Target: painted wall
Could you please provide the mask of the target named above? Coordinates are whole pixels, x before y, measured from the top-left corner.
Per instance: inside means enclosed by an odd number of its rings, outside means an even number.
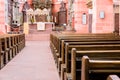
[[[85,22],[87,22],[86,24],[83,24],[82,21],[82,17],[83,13],[85,13],[87,18],[89,17],[87,16],[88,14],[88,9],[86,5],[86,1],[84,0],[75,0],[74,3],[75,4],[74,9],[75,7],[74,14],[74,30],[75,28],[76,32],[81,33],[88,33],[88,28],[88,21]],[[87,20],[89,19],[87,19],[85,19]]]
[[[113,6],[113,2],[110,0],[106,0],[105,2],[102,0],[93,0],[93,21],[92,25],[93,23],[92,28],[92,33],[112,33],[114,30],[114,21]],[[100,18],[100,12],[103,11],[104,13],[105,18],[104,16],[104,18]]]
[[[32,4],[32,0],[27,0],[28,4]]]
[[[119,17],[119,25],[120,23],[120,15]],[[119,26],[119,33],[120,31],[120,24]],[[119,8],[119,14],[120,12],[120,7]],[[119,4],[120,6],[120,1],[119,0]],[[120,36],[120,33],[119,34]]]

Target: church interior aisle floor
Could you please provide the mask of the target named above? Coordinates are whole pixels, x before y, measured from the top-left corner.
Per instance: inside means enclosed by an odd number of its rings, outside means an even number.
[[[54,62],[54,60],[52,54],[50,50],[49,43],[49,41],[27,41],[26,43],[26,47],[17,55],[3,68],[0,71],[0,80],[59,80],[59,77],[56,66]]]

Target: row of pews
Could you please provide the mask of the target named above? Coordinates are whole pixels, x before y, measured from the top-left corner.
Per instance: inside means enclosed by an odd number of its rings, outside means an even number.
[[[60,32],[56,32],[51,34],[50,35],[50,47],[53,54],[54,58],[61,80],[120,80],[120,42],[120,36],[112,33],[106,34],[85,34]]]
[[[11,60],[25,47],[25,34],[4,34],[0,35],[0,53],[1,51],[0,56],[0,70],[2,68]]]

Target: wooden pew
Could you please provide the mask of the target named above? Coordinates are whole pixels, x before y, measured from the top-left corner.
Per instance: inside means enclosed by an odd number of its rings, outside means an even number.
[[[1,51],[0,56],[0,69],[4,67],[18,52],[18,47],[21,45],[18,44],[20,40],[19,39],[19,35],[22,35],[23,37],[22,41],[23,39],[22,43],[24,44],[23,47],[25,44],[25,39],[24,34],[3,34],[5,35],[0,35],[0,53]]]
[[[97,40],[95,41],[79,41],[75,42],[77,41],[72,41],[68,42],[67,40],[67,42],[63,40],[62,41],[61,52],[59,56],[59,57],[63,59],[62,61],[65,61],[64,60],[65,48],[69,49],[68,48],[69,45],[74,45],[72,46],[77,45],[102,45],[113,44],[111,45],[116,44],[120,44],[120,41],[108,41],[110,40],[104,41]],[[63,63],[64,63],[65,62],[63,62]]]
[[[14,46],[15,50],[13,51],[15,51],[14,55],[15,55],[21,51],[25,46],[25,34],[8,34],[12,36],[12,46]]]
[[[50,34],[50,43],[54,45],[58,51],[60,43],[60,40],[67,39],[72,39],[76,40],[73,38],[79,39],[81,37],[96,37],[96,35],[97,35],[98,38],[98,36],[101,37],[101,36],[108,37],[113,36],[114,38],[115,34],[82,34],[75,33],[73,34],[74,33],[70,34],[66,34],[56,33],[52,33],[54,34]]]
[[[114,41],[117,40],[115,41],[120,40],[120,37],[119,36],[115,36],[111,35],[113,36],[108,36],[100,35],[100,36],[96,34],[96,37],[95,35],[91,36],[89,35],[84,37],[84,35],[79,36],[81,35],[73,37],[69,36],[70,37],[65,36],[67,37],[56,38],[56,40],[52,41],[56,44],[50,44],[54,46],[52,51],[57,52],[52,54],[55,55],[54,57],[58,58],[55,56],[61,56],[60,52],[61,54],[61,45],[62,47],[61,43],[62,45],[62,40],[75,41],[82,41],[80,42],[87,41],[97,41],[97,40],[101,41],[105,41],[109,40],[110,42],[110,40]],[[57,54],[56,55],[56,53],[57,53]]]
[[[78,50],[80,49],[80,50],[83,50],[87,48],[84,48],[85,46],[81,48],[82,45],[103,45],[103,44],[106,45],[109,44],[110,45],[111,44],[111,45],[114,45],[114,44],[120,44],[120,41],[96,41],[95,43],[94,41],[90,41],[89,42],[87,41],[85,42],[84,41],[83,42],[81,41],[81,42],[75,42],[74,44],[73,42],[62,43],[64,44],[64,46],[62,46],[62,50],[61,50],[61,56],[58,58],[58,67],[60,71],[60,64],[64,64],[65,63],[65,55],[66,53],[70,52],[73,47],[75,47],[78,48]],[[108,47],[106,49],[115,49],[116,48],[116,49],[120,49],[118,47],[115,47],[113,48],[112,46],[111,47]],[[103,48],[99,48],[99,49],[103,49],[104,47]],[[66,48],[65,48],[65,44],[66,44]],[[68,50],[69,49],[69,51]],[[65,53],[65,52],[67,52]],[[92,48],[92,47],[91,48]],[[90,48],[89,48],[90,49]]]
[[[113,75],[109,75],[107,79],[108,80],[120,80],[120,79],[117,75],[113,74],[115,75],[111,74]]]
[[[61,56],[60,57],[62,56],[60,55],[62,54],[59,55],[60,52],[61,54],[61,47],[62,40],[63,40],[71,42],[71,41],[74,42],[74,41],[77,42],[77,41],[80,42],[78,41],[82,42],[87,41],[85,42],[92,41],[90,42],[95,41],[119,41],[120,39],[120,37],[112,34],[112,37],[110,33],[110,37],[107,33],[106,35],[104,34],[99,34],[101,35],[95,34],[88,34],[82,35],[84,34],[79,35],[81,34],[76,35],[75,33],[75,35],[67,34],[68,35],[64,34],[65,35],[61,34],[63,35],[59,34],[54,34],[56,35],[51,35],[50,41],[50,45],[51,49],[54,49],[51,51],[55,53],[54,55],[56,58],[56,59],[59,58],[57,56]],[[58,53],[57,55],[55,54]]]
[[[8,53],[8,60],[9,62],[12,58],[12,50],[11,46],[12,48],[11,43],[11,36],[7,35],[4,35],[5,38],[6,36],[6,42],[7,40],[6,45],[6,46]]]
[[[119,52],[120,50],[95,50],[95,51],[76,51],[76,49],[74,48],[72,49],[72,54],[71,55],[72,55],[72,58],[71,59],[73,60],[71,61],[71,74],[69,75],[74,74],[74,75],[72,75],[72,78],[73,80],[78,80],[78,78],[80,78],[80,76],[78,77],[79,76],[73,73],[77,73],[77,74],[80,74],[81,71],[80,70],[81,70],[81,65],[80,65],[81,64],[81,58],[82,58],[82,56],[86,55],[89,56],[90,58],[98,60],[96,59],[111,60],[112,59],[112,60],[120,60],[120,57],[119,56],[120,56],[120,52]],[[78,78],[76,79],[76,75]],[[77,72],[76,72],[77,71]]]
[[[1,35],[0,37],[1,51],[1,61],[0,59],[1,63],[1,67],[0,65],[1,68],[6,65],[9,61],[10,59],[11,61],[12,56],[12,52],[11,45],[10,36],[8,35]]]
[[[70,72],[70,69],[68,67],[70,66],[70,62],[69,62],[71,59],[71,52],[72,48],[75,48],[80,51],[88,51],[92,50],[90,51],[99,50],[119,50],[120,48],[120,44],[113,44],[115,43],[111,44],[113,43],[106,44],[102,45],[104,44],[99,44],[93,45],[95,44],[91,45],[93,44],[83,45],[69,45],[67,42],[66,45],[64,56],[61,57],[65,59],[61,59],[65,61],[61,61],[64,62],[62,64],[66,63],[65,64],[67,69],[66,68],[66,72]],[[58,63],[59,65],[60,68],[60,63]]]
[[[77,41],[81,42],[88,41],[98,41],[96,40],[101,41],[109,41],[107,40],[111,41],[109,40],[115,41],[113,40],[117,41],[115,40],[120,40],[120,37],[113,35],[115,36],[111,35],[113,36],[109,35],[110,36],[103,34],[99,34],[101,35],[95,34],[86,34],[82,35],[76,35],[78,36],[74,35],[74,37],[68,36],[69,37],[65,36],[66,37],[61,36],[61,40],[57,35],[55,42],[54,40],[53,42],[57,43],[53,45],[54,50],[52,50],[54,57],[56,62],[58,62],[58,57],[61,57],[61,53],[62,55],[61,50],[59,47],[61,46],[61,42],[62,38],[64,41],[66,38],[67,42],[68,40],[71,41]],[[56,44],[56,48],[55,46]],[[91,37],[91,35],[92,35],[92,36]],[[62,45],[62,47],[63,47],[63,46]]]
[[[1,63],[0,68],[2,68],[8,61],[8,55],[6,42],[6,38],[2,37],[0,37],[1,50],[0,58],[1,60],[0,61]]]
[[[90,57],[90,60],[88,56],[83,56],[82,61],[81,77],[81,80],[106,80],[108,75],[112,74],[116,74],[120,75],[120,60],[92,60]]]
[[[72,41],[72,42],[77,42],[75,43],[81,42],[79,43],[86,42],[97,42],[102,41],[100,42],[105,41],[103,42],[107,41],[105,42],[110,41],[119,41],[120,39],[116,39],[112,38],[113,39],[109,38],[104,38],[98,39],[100,38],[93,38],[95,39],[91,38],[84,38],[82,39],[83,38],[79,39],[76,41],[72,40],[74,41],[71,40],[70,43]],[[64,44],[63,46],[64,42],[63,40],[61,43],[62,44],[60,50],[59,49],[58,53],[56,49],[57,55],[55,52],[54,54],[55,56],[53,57],[56,57],[56,62],[58,62],[57,58],[63,56],[61,55],[65,53],[62,51],[64,51],[63,47],[64,49]]]
[[[120,56],[119,58],[120,54],[120,50],[100,50],[88,51],[90,50],[84,51],[78,51],[74,48],[72,49],[71,60],[72,60],[71,63],[71,68],[70,66],[67,68],[71,69],[70,72],[65,73],[61,72],[63,77],[64,77],[64,73],[65,75],[66,77],[64,78],[72,78],[72,80],[79,80],[81,76],[78,75],[81,73],[81,60],[84,55],[86,55],[93,59],[97,59],[95,60],[100,59],[109,60],[113,59],[111,60],[120,60]],[[63,68],[62,68],[63,70],[65,69]]]
[[[94,41],[94,38],[111,38],[109,37],[113,38],[117,38],[118,36],[113,35],[115,34],[85,34],[73,35],[69,34],[71,35],[65,35],[59,34],[61,35],[57,34],[59,35],[54,35],[54,36],[51,42],[56,48],[58,51],[59,53],[60,50],[59,49],[61,45],[59,44],[61,44],[61,40],[74,40],[75,41],[79,39],[80,41],[81,38],[92,38]],[[90,39],[88,39],[88,40],[89,40]]]

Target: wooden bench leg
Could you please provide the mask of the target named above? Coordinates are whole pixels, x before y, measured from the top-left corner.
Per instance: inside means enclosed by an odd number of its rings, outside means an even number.
[[[5,55],[1,54],[0,63],[0,70],[3,66],[4,68],[4,56]]]
[[[9,59],[11,60],[13,58],[12,55],[12,49],[10,49],[9,54]]]
[[[61,58],[58,58],[58,62],[57,62],[59,74],[61,72],[61,68],[62,60]]]
[[[9,59],[8,58],[9,53],[7,52],[9,51],[5,52],[5,64],[8,63]]]
[[[13,46],[12,53],[12,57],[15,57],[15,48]]]
[[[65,76],[64,75],[66,66],[65,68],[65,64],[61,64],[61,73],[60,77],[61,75],[61,80],[65,80]]]

